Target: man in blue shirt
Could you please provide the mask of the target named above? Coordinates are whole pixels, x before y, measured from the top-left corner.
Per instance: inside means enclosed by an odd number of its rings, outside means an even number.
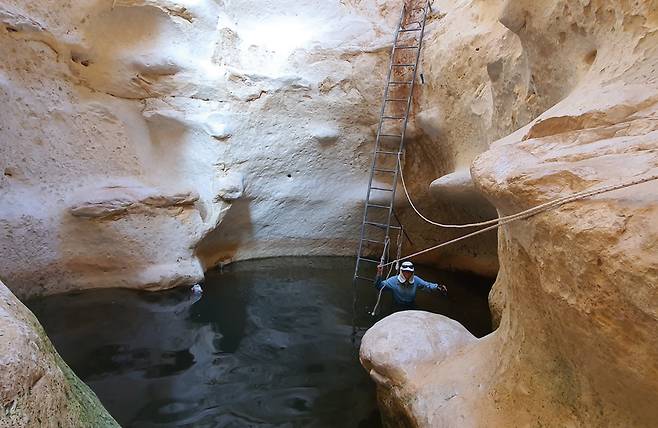
[[[443,285],[428,282],[419,277],[414,275],[414,266],[410,261],[404,261],[401,266],[399,274],[391,277],[385,280],[382,279],[383,270],[382,266],[378,267],[375,287],[379,290],[386,288],[392,292],[394,303],[400,309],[411,309],[414,307],[416,294],[417,289],[424,289],[432,291],[437,290],[446,295],[448,289]]]

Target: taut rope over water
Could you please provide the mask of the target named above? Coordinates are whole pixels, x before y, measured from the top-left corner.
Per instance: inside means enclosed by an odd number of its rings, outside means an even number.
[[[400,176],[407,199],[414,210],[422,219],[429,223],[442,228],[462,228],[484,226],[489,226],[468,234],[448,241],[395,260],[383,265],[384,267],[410,259],[423,254],[455,243],[500,227],[518,220],[526,219],[538,214],[574,201],[652,181],[657,180],[658,175],[654,175],[600,188],[578,192],[531,208],[518,213],[483,222],[460,225],[448,224],[444,224],[432,221],[420,213],[413,203],[407,189],[402,171],[400,154],[398,154],[398,164],[400,168]]]

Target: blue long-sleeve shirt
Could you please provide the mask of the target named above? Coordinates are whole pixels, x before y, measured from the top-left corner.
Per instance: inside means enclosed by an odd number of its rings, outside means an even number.
[[[417,289],[436,290],[440,289],[439,284],[428,282],[415,275],[412,277],[413,283],[399,281],[401,276],[397,275],[384,280],[379,276],[374,286],[379,290],[386,288],[392,292],[394,301],[398,304],[409,305],[414,303]]]

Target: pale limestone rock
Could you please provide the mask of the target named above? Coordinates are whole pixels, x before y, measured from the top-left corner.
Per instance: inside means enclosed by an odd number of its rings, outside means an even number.
[[[320,144],[327,145],[333,144],[337,141],[340,136],[340,131],[335,125],[331,124],[312,124],[311,135],[314,140]]]
[[[214,113],[210,113],[203,119],[203,127],[206,132],[214,138],[218,140],[225,140],[232,136],[234,130],[234,126],[230,117]]]
[[[362,363],[374,379],[380,382],[386,387],[399,386],[410,380],[419,366],[426,364],[438,365],[455,350],[475,341],[474,337],[459,323],[444,316],[420,311],[402,311],[394,314],[380,321],[363,336],[360,357]]]
[[[450,194],[448,193],[465,194],[476,192],[469,169],[462,169],[438,178],[430,184],[430,188],[433,192]]]
[[[244,194],[244,178],[242,174],[236,173],[229,173],[224,177],[219,179],[217,183],[217,194],[220,199],[226,202],[230,202],[239,199]]]
[[[39,323],[29,310],[0,282],[0,427],[118,427],[118,425],[102,406],[95,395],[71,370],[56,352]]]
[[[491,297],[500,325],[494,333],[461,348],[441,347],[443,362],[436,365],[421,359],[406,375],[408,380],[399,385],[379,387],[380,399],[392,426],[451,427],[545,426],[652,427],[658,419],[658,229],[658,186],[653,182],[576,202],[502,228],[499,239],[500,272]],[[472,172],[476,185],[503,215],[509,215],[572,192],[658,174],[658,21],[654,2],[597,1],[577,3],[556,0],[542,4],[529,1],[506,1],[498,16],[520,42],[539,97],[555,104],[524,128],[496,142],[474,162]],[[377,353],[362,348],[362,355],[384,355],[394,348],[379,343]],[[391,361],[379,356],[363,364],[368,368]],[[384,376],[375,379],[383,386],[390,380]],[[389,326],[386,334],[395,335],[396,326]],[[481,2],[471,2],[471,7],[485,7]],[[381,334],[377,325],[371,335]]]
[[[13,60],[0,64],[0,138],[10,143],[0,145],[0,244],[1,266],[18,295],[107,286],[152,287],[136,279],[162,265],[162,273],[175,273],[160,286],[201,278],[202,269],[232,260],[281,255],[352,255],[361,215],[391,39],[400,9],[400,2],[376,0],[362,2],[269,0],[264,2],[232,1],[123,0],[114,2],[72,1],[57,7],[42,2],[10,0],[0,5],[0,52]],[[432,180],[462,167],[493,140],[492,127],[502,133],[530,119],[533,113],[518,113],[527,85],[514,71],[520,47],[490,15],[474,37],[485,39],[492,50],[465,74],[478,77],[489,68],[497,83],[486,83],[473,95],[456,81],[450,82],[459,97],[474,100],[466,113],[451,113],[451,104],[434,102],[446,95],[439,79],[447,70],[433,70],[436,57],[461,58],[472,46],[453,45],[452,21],[440,18],[457,7],[450,2],[438,2],[430,22],[424,72],[427,84],[419,89],[418,125],[412,120],[406,162],[415,167],[409,181],[424,208],[429,204],[443,221],[465,222],[487,216],[489,211],[431,197],[427,187]],[[198,202],[183,209],[148,209],[128,215],[110,216],[96,226],[71,224],[68,201],[84,188],[105,186],[124,179],[132,186],[159,189],[160,195],[198,194]],[[478,242],[428,257],[442,266],[495,274],[496,267],[494,234]],[[404,207],[402,196],[397,200],[408,231],[418,230],[415,249],[446,237],[428,229]],[[517,101],[511,112],[519,118],[509,122],[507,111],[498,113],[491,105],[506,97]],[[94,262],[79,260],[91,238],[118,251],[92,249]],[[242,175],[242,188],[223,193],[226,171]],[[463,143],[466,124],[484,138],[475,149]],[[445,153],[463,151],[457,166]],[[90,275],[93,267],[102,267],[103,275]],[[161,251],[150,251],[154,236]],[[108,207],[122,211],[120,200]],[[437,142],[451,149],[435,151]],[[469,16],[468,7],[457,13]]]
[[[87,188],[81,194],[73,197],[81,200],[73,203],[69,210],[73,216],[87,218],[105,218],[114,217],[140,211],[156,208],[191,207],[200,197],[192,192],[169,195],[160,195],[157,189],[133,186],[129,187],[118,185],[95,188]]]
[[[438,200],[448,201],[460,204],[464,206],[472,205],[474,209],[478,208],[488,218],[495,218],[497,215],[494,209],[487,209],[491,206],[477,189],[474,184],[469,169],[458,169],[458,170],[440,177],[431,182],[429,188],[431,194]]]
[[[183,3],[166,0],[99,2],[72,1],[55,7],[44,2],[11,0],[0,5],[0,54],[13,60],[0,64],[0,203],[0,266],[19,296],[104,287],[160,288],[199,282],[205,268],[230,260],[292,254],[351,254],[354,250],[370,153],[376,114],[387,53],[398,7],[374,0],[358,5],[327,2],[233,2],[224,6],[210,0]],[[310,124],[330,124],[321,132],[309,137]],[[323,82],[336,82],[327,92]]]
[[[459,224],[470,223],[469,219],[476,222],[480,219],[495,219],[497,216],[497,212],[478,190],[475,186],[471,177],[470,170],[466,169],[459,169],[454,172],[438,178],[430,183],[429,189],[430,193],[434,200],[459,206],[463,212],[477,213],[482,216],[472,215],[464,215],[463,220],[456,222]]]

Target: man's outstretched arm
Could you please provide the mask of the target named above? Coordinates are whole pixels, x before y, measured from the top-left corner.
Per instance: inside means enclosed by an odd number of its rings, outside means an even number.
[[[425,289],[433,291],[436,290],[440,291],[445,294],[446,292],[447,294],[447,289],[445,285],[441,285],[434,283],[428,282],[417,276],[415,276],[415,280],[418,281],[418,287],[422,289]]]

